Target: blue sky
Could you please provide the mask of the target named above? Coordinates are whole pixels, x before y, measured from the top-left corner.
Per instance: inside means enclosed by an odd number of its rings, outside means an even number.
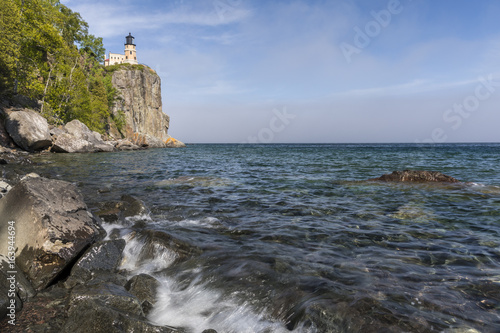
[[[62,2],[81,15],[89,23],[91,33],[103,38],[107,52],[123,52],[124,38],[130,31],[135,38],[138,60],[156,70],[162,79],[163,110],[171,117],[170,134],[184,142],[494,142],[500,141],[500,3],[495,0],[470,1],[466,0],[341,0],[335,1],[191,0],[166,1],[152,0],[135,1],[123,0],[66,0]]]

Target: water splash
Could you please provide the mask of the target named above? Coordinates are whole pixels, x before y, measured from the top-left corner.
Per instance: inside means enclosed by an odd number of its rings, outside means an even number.
[[[254,333],[289,332],[282,323],[273,321],[266,317],[266,313],[256,313],[248,303],[241,304],[231,297],[224,296],[219,292],[210,288],[198,278],[193,281],[186,287],[182,287],[176,280],[168,278],[159,278],[161,285],[158,291],[158,300],[148,318],[152,322],[157,325],[168,325],[187,328],[191,332],[200,332],[206,329],[214,329],[220,333]]]

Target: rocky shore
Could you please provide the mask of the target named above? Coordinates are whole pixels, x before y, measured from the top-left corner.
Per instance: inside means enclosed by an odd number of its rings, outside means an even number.
[[[48,151],[58,153],[77,153],[104,152],[153,148],[176,148],[185,147],[184,143],[171,137],[168,133],[170,122],[169,116],[163,112],[162,105],[160,77],[149,67],[131,68],[124,66],[111,73],[112,86],[117,91],[110,112],[111,118],[120,120],[119,122],[111,121],[106,125],[106,131],[101,134],[91,130],[79,120],[73,120],[63,125],[55,126],[49,124],[46,118],[42,116],[42,102],[30,100],[22,96],[18,96],[5,100],[0,100],[0,152],[10,149],[19,149],[30,152]]]
[[[127,237],[138,239],[145,244],[137,260],[146,261],[155,258],[158,248],[171,252],[175,261],[183,261],[200,254],[201,250],[169,234],[151,229],[145,219],[131,223],[129,217],[142,216],[148,211],[141,201],[131,196],[123,196],[119,201],[103,203],[95,214],[91,213],[75,185],[64,181],[49,179],[31,173],[12,186],[4,186],[4,195],[0,202],[0,236],[2,246],[0,260],[0,331],[19,332],[185,332],[183,328],[155,326],[146,319],[156,300],[156,290],[160,282],[153,277],[145,274],[134,274],[120,267],[126,259],[124,253],[126,242],[119,234],[126,229]],[[103,220],[124,226],[124,229],[114,229],[108,235],[101,225]]]
[[[10,107],[8,108],[0,108],[0,117],[5,119],[5,123],[0,125],[0,152],[10,152],[10,149],[21,149],[28,152],[50,151],[56,153],[83,153],[106,152],[152,148],[178,148],[186,146],[181,142],[170,137],[164,141],[146,134],[145,135],[136,133],[130,138],[112,139],[104,140],[101,134],[91,130],[84,124],[78,120],[74,120],[60,127],[49,126],[47,120],[34,110],[23,108]]]
[[[101,203],[91,211],[84,201],[76,186],[68,182],[40,177],[36,174],[28,174],[16,182],[0,181],[2,196],[0,203],[0,331],[23,332],[186,332],[182,327],[156,326],[146,318],[156,302],[157,289],[161,282],[154,277],[146,274],[136,274],[126,266],[128,258],[125,249],[128,242],[135,240],[143,244],[134,261],[147,262],[161,258],[177,264],[201,254],[202,250],[166,232],[155,230],[148,219],[148,208],[139,199],[126,195],[114,201]],[[458,182],[458,180],[437,172],[404,170],[367,181],[440,182]],[[29,163],[23,153],[17,157],[19,163]],[[103,227],[103,222],[117,226],[107,232]],[[168,259],[161,256],[166,252],[170,253]],[[216,332],[213,330],[206,330],[200,333]]]
[[[124,255],[125,240],[113,234],[108,235],[102,226],[102,220],[115,223],[125,223],[126,218],[144,213],[148,209],[138,200],[127,195],[115,202],[104,203],[98,213],[92,214],[75,185],[64,181],[44,178],[34,174],[13,176],[3,168],[0,180],[0,332],[183,332],[183,328],[157,327],[145,318],[155,302],[156,289],[159,283],[154,277],[143,274],[134,275],[120,268]],[[87,153],[108,152],[154,148],[178,148],[186,145],[168,135],[169,117],[162,112],[160,77],[145,65],[143,69],[122,69],[113,73],[113,83],[119,94],[112,111],[114,116],[119,114],[124,117],[121,130],[111,125],[104,136],[91,130],[77,119],[60,126],[51,126],[41,114],[38,104],[20,97],[15,100],[0,101],[0,165],[16,164],[25,165],[32,163],[30,157],[31,153]],[[169,235],[149,230],[148,225],[139,223],[128,227],[128,231],[143,241],[147,250],[154,244],[170,249],[181,260],[198,251]],[[155,254],[150,251],[144,253],[144,259]]]

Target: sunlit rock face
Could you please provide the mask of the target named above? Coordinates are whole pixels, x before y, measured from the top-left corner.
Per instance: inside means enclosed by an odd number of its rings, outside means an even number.
[[[126,137],[135,140],[146,140],[149,142],[143,142],[151,146],[163,146],[170,137],[168,134],[169,122],[169,116],[162,112],[161,85],[161,79],[152,69],[145,67],[142,69],[130,69],[126,67],[114,72],[112,78],[112,84],[118,91],[118,97],[112,109],[112,113],[117,116],[121,110],[125,116],[125,126],[121,133]],[[152,137],[148,141],[148,136]]]
[[[50,285],[80,254],[85,248],[103,236],[104,231],[97,223],[89,211],[75,185],[64,181],[49,179],[40,177],[36,178],[27,178],[16,184],[0,202],[0,236],[7,240],[9,236],[14,236],[16,250],[15,257],[16,263],[30,281],[34,288],[40,290]],[[2,254],[9,254],[8,246],[3,245],[0,250]]]

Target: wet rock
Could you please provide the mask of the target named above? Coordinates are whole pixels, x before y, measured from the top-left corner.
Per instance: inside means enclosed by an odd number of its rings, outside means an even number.
[[[156,230],[141,230],[136,233],[136,236],[145,243],[140,255],[141,260],[147,260],[155,258],[157,255],[159,250],[164,249],[168,249],[172,251],[176,254],[176,261],[183,261],[195,255],[198,255],[202,253],[201,249],[184,240],[173,236],[165,232]]]
[[[8,113],[5,125],[6,130],[15,143],[20,147],[27,151],[36,151],[48,148],[52,143],[47,120],[38,113],[29,109],[25,109],[21,111],[12,111]]]
[[[460,181],[450,176],[434,171],[405,170],[403,171],[395,171],[390,174],[386,174],[382,176],[377,178],[369,179],[369,181],[374,181],[397,182],[416,182],[420,183],[427,182],[432,182],[455,183],[459,183]]]
[[[143,316],[144,314],[140,303],[137,297],[128,292],[124,287],[108,282],[102,282],[104,283],[80,285],[72,289],[70,301],[72,306],[84,300],[91,300],[99,302],[120,311],[137,316]]]
[[[92,131],[84,124],[78,120],[73,120],[65,125],[63,129],[65,133],[58,132],[51,151],[62,153],[78,153],[101,152],[110,152],[114,150],[114,146],[111,144],[104,141],[99,133]]]
[[[37,174],[32,172],[33,173],[29,173],[23,176],[22,176],[20,180],[22,181],[23,180],[31,178],[37,178],[41,177]]]
[[[99,285],[79,286],[74,288],[71,295],[70,305],[67,322],[61,332],[71,332],[90,333],[101,332],[105,333],[112,332],[182,332],[182,330],[173,328],[155,326],[147,322],[143,314],[140,302],[135,296],[128,292],[122,287],[108,283],[98,284]]]
[[[8,257],[4,255],[0,255],[0,268],[1,274],[5,274],[6,278],[10,275],[8,272],[14,271],[16,276],[15,280],[16,284],[16,294],[23,302],[36,296],[36,292],[28,280],[16,264],[8,260]],[[0,283],[4,281],[4,279],[1,280]]]
[[[70,291],[67,289],[54,286],[41,292],[35,297],[24,302],[22,311],[16,313],[16,317],[15,326],[11,325],[5,320],[0,323],[0,332],[22,333],[29,332],[60,332],[67,319],[67,310]]]
[[[130,217],[141,216],[149,213],[149,211],[145,204],[140,200],[132,196],[128,195],[123,195],[120,201],[116,202],[117,201],[106,202],[101,204],[98,211],[94,214],[100,217],[104,221],[110,223],[121,222],[125,222],[125,219]]]
[[[217,333],[217,331],[213,329],[207,329],[202,332],[203,333]]]
[[[142,309],[146,316],[148,314],[156,302],[156,292],[159,286],[159,282],[151,276],[146,274],[141,274],[133,277],[128,281],[125,287],[129,292],[137,297],[141,303]]]
[[[0,164],[31,164],[32,162],[28,156],[28,152],[21,150],[12,149],[0,146]]]
[[[331,300],[325,295],[322,297],[312,298],[304,300],[289,310],[287,317],[287,328],[291,330],[299,328],[305,331],[311,330],[319,332],[363,332],[372,333],[385,332],[389,333],[410,332],[416,332],[429,333],[435,331],[442,331],[442,327],[434,327],[434,330],[425,323],[415,321],[410,318],[394,313],[384,305],[381,301],[366,297],[361,297],[357,300],[343,301],[337,298]]]
[[[102,237],[103,230],[96,222],[88,210],[81,195],[71,183],[39,177],[37,178],[27,178],[16,184],[0,202],[0,239],[7,239],[9,222],[15,227],[16,239],[16,263],[28,278],[35,289],[40,290],[50,285],[67,266],[88,246]],[[2,248],[0,252],[6,254],[6,249]]]
[[[109,223],[113,223],[119,221],[121,213],[121,203],[119,202],[105,202],[100,204],[100,207],[98,211],[94,212],[94,214],[100,218],[105,222]]]
[[[99,278],[102,280],[108,280],[112,278],[112,280],[116,281],[116,276],[114,275],[118,270],[122,257],[123,250],[125,246],[125,240],[121,239],[104,241],[93,244],[82,256],[73,267],[71,271],[71,275],[65,283],[65,287],[71,287],[78,283],[83,283],[92,279]]]
[[[9,270],[10,272],[9,266],[6,261],[0,261],[1,268],[0,271],[0,320],[6,318],[15,319],[15,314],[22,309],[22,302],[17,292],[18,288],[16,284],[16,275],[7,273]],[[2,255],[2,259],[6,259]]]
[[[5,180],[0,179],[0,198],[1,198],[7,194],[9,190],[13,187],[11,185],[4,181]]]

